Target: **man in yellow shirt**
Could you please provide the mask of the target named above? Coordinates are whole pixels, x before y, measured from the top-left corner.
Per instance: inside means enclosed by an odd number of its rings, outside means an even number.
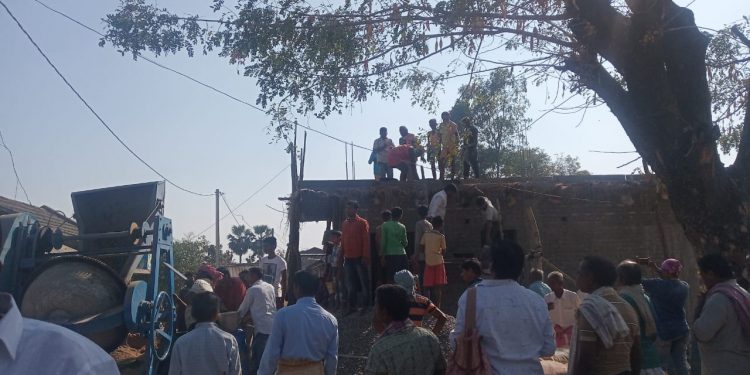
[[[450,175],[452,179],[456,174],[456,163],[458,154],[459,138],[458,127],[456,123],[451,120],[450,112],[444,112],[440,115],[443,121],[439,126],[438,130],[441,138],[441,150],[438,162],[440,171],[440,180],[444,179],[446,166],[450,168]]]

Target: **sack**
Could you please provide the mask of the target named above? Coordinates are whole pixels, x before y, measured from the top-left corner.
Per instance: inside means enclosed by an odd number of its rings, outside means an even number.
[[[476,329],[475,318],[476,320],[476,288],[470,288],[468,291],[466,311],[465,317],[466,321],[465,329],[462,335],[456,338],[456,349],[448,359],[448,363],[446,375],[491,375],[491,369],[481,347],[481,338]]]

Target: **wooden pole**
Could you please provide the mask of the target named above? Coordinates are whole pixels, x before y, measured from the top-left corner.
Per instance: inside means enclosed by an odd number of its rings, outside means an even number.
[[[290,305],[295,303],[297,299],[293,292],[293,276],[301,267],[299,252],[300,227],[299,202],[299,177],[297,167],[297,154],[296,131],[296,124],[293,146],[290,154],[291,158],[291,166],[292,192],[289,204],[289,220],[290,224],[289,239],[289,244],[287,250],[287,300]]]
[[[352,180],[356,180],[356,173],[354,157],[354,145],[352,141],[350,145],[351,149],[351,160],[352,176]]]
[[[306,152],[307,148],[306,145],[307,135],[307,131],[305,131],[303,135],[303,146],[301,152],[300,168],[299,172],[299,176],[298,180],[301,181],[304,179],[304,173],[306,156]]]
[[[344,142],[345,148],[345,166],[346,176],[346,180],[349,180],[349,175],[348,156],[348,145],[345,143]]]
[[[220,252],[220,204],[219,200],[220,194],[220,190],[216,188],[215,193],[215,261],[217,268],[220,264],[221,257]]]

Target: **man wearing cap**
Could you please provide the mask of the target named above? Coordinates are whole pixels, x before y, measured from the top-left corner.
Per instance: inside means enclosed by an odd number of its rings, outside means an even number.
[[[687,348],[689,337],[689,329],[686,318],[685,306],[689,293],[689,286],[686,282],[679,279],[682,266],[679,260],[670,258],[662,262],[661,266],[649,260],[649,264],[660,277],[649,279],[643,279],[642,283],[645,291],[649,294],[655,310],[657,331],[660,342],[660,351],[663,368],[667,369],[670,375],[688,375],[689,371],[687,360]]]

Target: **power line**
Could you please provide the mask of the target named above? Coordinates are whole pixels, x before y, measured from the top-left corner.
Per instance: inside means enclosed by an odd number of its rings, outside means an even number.
[[[287,165],[279,171],[265,183],[244,200],[239,204],[232,209],[230,209],[230,213],[226,214],[220,218],[220,221],[225,219],[227,217],[232,214],[233,210],[237,210],[270,184],[283,172],[291,165]],[[215,223],[208,226],[200,232],[196,235],[199,236],[206,232],[215,226]]]
[[[236,222],[238,226],[241,225],[239,221],[234,213],[232,209],[229,205],[225,197],[225,195],[224,193],[220,193],[220,194],[225,205],[229,212]]]
[[[5,141],[1,129],[0,132],[0,142],[3,147],[9,153],[12,168],[15,175],[16,181],[16,192],[19,186],[24,194],[29,205],[32,205],[31,201],[25,188],[22,183],[17,170],[13,154],[11,150],[7,145]]]
[[[267,113],[262,108],[244,100],[234,96],[213,86],[167,66],[147,57],[143,56],[140,52],[136,51],[138,57],[156,66],[181,76],[198,84],[238,102],[262,112]],[[105,34],[69,16],[61,11],[57,10],[38,0],[33,0],[37,3],[49,10],[67,19],[92,32],[104,38]]]
[[[211,196],[214,194],[202,194],[185,188],[173,182],[153,167],[142,158],[126,144],[102,118],[82,96],[54,64],[26,30],[20,22],[2,0],[0,0],[0,4],[36,49],[50,66],[68,87],[116,140],[132,155],[143,164],[165,181],[177,188],[188,193],[199,196]]]
[[[157,62],[147,58],[138,53],[138,56],[151,63],[159,67],[179,75],[227,97],[237,102],[264,113],[267,113],[263,109],[244,100],[238,98],[224,91],[213,86],[198,80],[188,75],[163,65]],[[298,123],[295,125],[344,144],[349,144],[357,148],[368,151],[372,151],[372,149],[352,142],[348,142],[332,135],[303,124]],[[90,27],[58,10],[52,8],[38,0],[33,0],[48,9],[97,34],[104,37],[102,33]],[[541,120],[549,114],[561,107],[566,103],[575,97],[571,96],[557,105],[547,110],[527,125],[529,127]],[[506,185],[507,188],[528,193],[557,198],[569,199],[581,201],[593,201],[588,199],[578,198],[568,198],[516,188]],[[213,227],[214,224],[212,224],[198,234],[201,235]],[[425,164],[417,162],[417,165],[426,166]],[[235,208],[235,210],[245,203],[243,202]],[[226,214],[221,220],[222,220],[231,214]]]

